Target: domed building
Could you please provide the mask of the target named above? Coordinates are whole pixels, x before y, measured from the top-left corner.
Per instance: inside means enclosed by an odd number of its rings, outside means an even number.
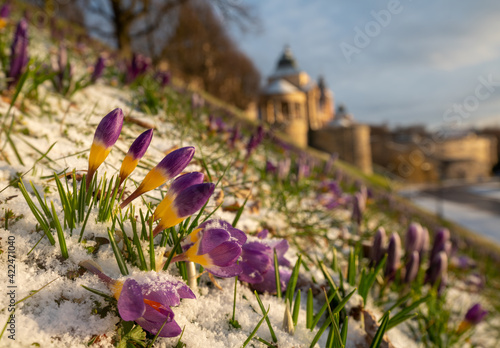
[[[317,83],[311,79],[309,75],[298,67],[290,48],[286,46],[278,62],[275,70],[261,91],[258,103],[258,110],[260,119],[272,127],[285,133],[298,145],[304,147],[308,145],[308,130],[316,130],[323,127],[334,118],[334,101],[332,92],[327,88],[324,80],[321,76]]]

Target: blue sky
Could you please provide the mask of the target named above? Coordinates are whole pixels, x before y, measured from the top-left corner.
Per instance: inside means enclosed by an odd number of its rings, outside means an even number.
[[[320,75],[324,76],[338,103],[343,103],[359,122],[386,123],[392,126],[420,123],[433,127],[464,125],[500,124],[500,0],[467,1],[393,0],[353,1],[311,0],[240,0],[253,4],[262,23],[261,32],[244,34],[234,30],[234,36],[243,51],[249,55],[265,78],[272,72],[285,44],[290,46],[301,69],[307,72],[315,79]]]

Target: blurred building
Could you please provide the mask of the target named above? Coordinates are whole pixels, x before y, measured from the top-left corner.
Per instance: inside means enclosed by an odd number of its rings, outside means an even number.
[[[372,159],[370,141],[370,129],[369,125],[356,123],[353,116],[347,112],[344,106],[340,105],[335,114],[335,118],[322,128],[315,130],[310,130],[309,135],[309,144],[313,147],[331,153],[339,153],[339,158],[358,167],[363,172],[367,174],[372,173]]]
[[[260,94],[258,108],[260,119],[274,129],[287,134],[292,142],[301,147],[309,146],[331,153],[338,153],[340,158],[361,168],[363,172],[372,173],[369,134],[369,126],[356,124],[351,115],[346,113],[343,107],[339,107],[340,115],[336,116],[334,110],[334,101],[333,94],[327,87],[324,80],[321,76],[317,82],[313,81],[308,74],[300,69],[289,47],[285,47],[274,72],[268,79]]]
[[[333,119],[334,115],[333,107],[334,103],[332,92],[327,88],[323,78],[319,78],[318,82],[313,81],[308,74],[299,68],[288,45],[279,59],[275,70],[272,75],[268,78],[267,83],[262,89],[259,97],[258,108],[260,119],[272,127],[289,135],[292,141],[299,146],[305,147],[308,143],[308,131],[320,129]]]
[[[416,183],[437,182],[441,180],[454,179],[473,182],[482,180],[491,176],[493,167],[497,162],[497,141],[494,137],[481,135],[466,131],[447,131],[443,130],[433,133],[428,133],[423,126],[416,126],[398,129],[391,131],[385,127],[371,126],[371,146],[373,162],[408,181]]]

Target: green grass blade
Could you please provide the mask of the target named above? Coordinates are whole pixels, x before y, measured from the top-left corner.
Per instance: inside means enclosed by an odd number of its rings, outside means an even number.
[[[273,329],[270,321],[268,316],[266,314],[265,308],[257,292],[258,291],[254,291],[256,298],[262,312],[262,313],[265,317],[266,322],[269,328],[269,329],[273,342],[277,343],[277,338],[275,333]]]
[[[113,227],[113,232],[109,227],[108,230],[108,234],[109,240],[111,245],[121,273],[123,274],[121,275],[128,275],[129,273],[122,254],[121,253],[116,242],[113,234],[114,230],[114,225]]]
[[[382,322],[378,329],[370,346],[370,348],[378,348],[382,342],[389,320],[390,311],[387,311],[382,318]]]
[[[298,278],[302,257],[300,254],[299,257],[294,267],[288,283],[287,288],[285,293],[285,297],[291,305],[292,302],[293,304],[293,298]]]
[[[56,228],[58,238],[61,251],[63,259],[67,259],[69,257],[64,235],[58,216],[53,203],[51,200],[51,207],[53,216],[53,220]]]

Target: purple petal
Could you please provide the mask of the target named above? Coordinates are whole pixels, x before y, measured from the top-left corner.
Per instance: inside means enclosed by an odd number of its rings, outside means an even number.
[[[122,110],[118,107],[109,113],[102,119],[97,128],[94,137],[94,141],[98,141],[104,144],[106,148],[113,146],[117,141],[121,131],[123,123],[123,118],[124,118]]]
[[[208,200],[212,194],[215,188],[215,184],[211,183],[203,183],[201,184],[193,185],[187,188],[180,193],[176,198],[173,203],[179,217],[185,217],[189,216],[193,214],[201,208]]]
[[[263,281],[264,281],[263,272],[260,272],[249,264],[244,262],[240,262],[241,267],[243,272],[239,275],[239,279],[246,282],[251,284],[255,283],[259,283]]]
[[[269,233],[270,232],[266,229],[264,229],[257,234],[257,238],[262,239],[268,238],[267,237]]]
[[[276,293],[276,284],[274,268],[264,274],[264,281],[260,283],[254,284],[251,285],[251,288],[258,291],[262,293],[267,292],[272,294]],[[291,270],[284,268],[280,268],[279,272],[280,278],[281,291],[285,291],[291,275]]]
[[[488,313],[488,311],[483,309],[479,303],[473,305],[467,312],[465,316],[465,320],[475,325],[479,324],[486,316]]]
[[[233,263],[235,263],[238,258],[241,254],[241,247],[235,242],[224,242],[215,248],[211,250],[208,254],[211,259],[213,264],[220,267],[225,267],[229,266]]]
[[[165,171],[168,178],[172,178],[180,174],[189,163],[194,155],[195,151],[195,147],[184,147],[171,152],[163,158],[163,159],[156,167],[161,170]]]
[[[204,177],[203,173],[197,172],[192,172],[180,176],[175,179],[172,183],[169,189],[169,194],[177,195],[178,194],[187,188],[193,185],[203,183]]]
[[[290,263],[284,256],[287,251],[289,248],[289,244],[287,240],[283,239],[283,240],[277,242],[273,241],[270,242],[269,245],[272,249],[276,250],[276,252],[278,260],[279,265],[282,266],[290,267]],[[273,258],[274,260],[274,256],[273,254]]]
[[[237,264],[234,264],[229,266],[223,267],[221,267],[214,265],[206,268],[207,271],[212,274],[218,277],[225,278],[229,278],[234,277],[238,275],[242,272],[242,270],[241,266]]]
[[[158,337],[175,337],[179,335],[182,331],[178,324],[173,320],[166,323],[160,333]],[[141,319],[136,320],[137,324],[138,324],[147,331],[152,334],[156,335],[162,326],[164,322],[152,322],[147,320],[143,318],[139,318]]]
[[[377,265],[382,259],[384,254],[384,245],[386,242],[387,237],[386,236],[385,229],[381,226],[377,231],[375,235],[370,253],[371,264],[373,265]]]
[[[420,224],[416,223],[411,223],[409,227],[406,235],[405,244],[405,250],[407,255],[411,255],[415,251],[419,251],[422,249],[423,235],[423,230]]]
[[[135,140],[132,144],[127,154],[128,155],[129,155],[136,160],[140,159],[143,157],[147,150],[149,146],[153,136],[153,129],[149,129],[141,134]]]
[[[395,233],[393,233],[390,238],[388,248],[387,255],[388,253],[387,261],[385,269],[385,274],[389,279],[393,278],[395,273],[400,265],[401,252],[400,247],[401,243],[399,235]]]
[[[420,262],[419,256],[419,252],[414,250],[410,257],[406,266],[405,283],[409,283],[413,282],[416,278],[418,274]]]
[[[120,296],[118,300],[118,310],[121,318],[126,321],[133,321],[143,316],[146,309],[142,294],[142,288],[134,279],[128,278],[124,283]]]
[[[200,242],[200,245],[198,251],[198,255],[202,255],[207,253],[229,239],[230,235],[226,230],[220,229],[208,229],[204,231],[203,236]]]

